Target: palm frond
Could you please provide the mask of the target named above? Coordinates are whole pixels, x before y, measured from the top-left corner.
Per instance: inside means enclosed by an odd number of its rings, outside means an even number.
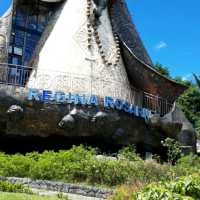
[[[193,74],[194,77],[196,81],[197,85],[199,88],[200,90],[200,77],[199,77],[195,74]]]

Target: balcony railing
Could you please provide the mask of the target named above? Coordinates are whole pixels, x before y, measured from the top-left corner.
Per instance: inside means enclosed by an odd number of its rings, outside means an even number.
[[[16,65],[12,64],[0,63],[0,84],[13,85],[23,87],[25,86],[30,76],[32,69],[32,68],[24,66]],[[166,99],[144,92],[139,91],[136,89],[132,89],[132,92],[135,97],[135,99],[137,99],[137,95],[139,98],[138,103],[136,100],[136,104],[139,103],[140,105],[141,106],[150,110],[154,113],[160,114],[162,116],[169,112],[172,108],[173,104],[170,104]]]
[[[162,116],[168,113],[172,108],[173,104],[168,102],[167,100],[158,96],[157,96],[144,92],[143,97],[143,107],[150,109],[153,113],[157,113],[161,115]]]
[[[18,65],[8,64],[3,64],[5,63],[1,64],[0,65],[0,82],[1,84],[5,84],[19,86],[25,86],[26,82],[27,82],[29,77],[32,70],[32,68]]]

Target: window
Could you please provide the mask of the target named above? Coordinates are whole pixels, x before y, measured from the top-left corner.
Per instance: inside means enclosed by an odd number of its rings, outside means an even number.
[[[25,0],[23,3],[19,0],[19,6],[18,4],[16,10],[13,14],[12,25],[12,34],[10,40],[10,46],[12,46],[9,50],[9,61],[14,64],[17,64],[28,65],[31,58],[38,42],[46,26],[56,7],[54,6],[49,6],[52,4],[42,2],[42,3],[38,0],[36,4],[31,4],[30,1]]]
[[[18,58],[16,57],[12,57],[12,64],[18,65]]]
[[[22,48],[14,47],[14,54],[22,56],[22,52],[23,52]]]
[[[28,19],[27,28],[33,30],[37,30],[37,16],[35,15],[31,16],[29,16]]]

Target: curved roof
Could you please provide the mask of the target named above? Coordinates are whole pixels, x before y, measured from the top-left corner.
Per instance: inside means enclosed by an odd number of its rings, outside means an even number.
[[[126,41],[126,43],[131,50],[139,59],[143,61],[147,64],[153,66],[152,60],[151,59],[147,52],[139,35],[133,22],[125,1],[126,0],[111,0],[110,3],[110,12],[113,29],[120,37],[123,41]]]
[[[133,22],[132,21],[131,16],[126,5],[125,0],[110,0],[110,14],[114,32],[118,35],[121,41],[121,47],[126,68],[129,78],[131,84],[135,87],[149,93],[160,96],[167,99],[173,103],[177,97],[187,89],[187,87],[172,80],[162,75],[154,69],[153,64],[142,42]]]

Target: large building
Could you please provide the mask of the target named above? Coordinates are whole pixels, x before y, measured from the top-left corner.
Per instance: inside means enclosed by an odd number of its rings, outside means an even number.
[[[160,141],[168,136],[178,139],[185,147],[194,149],[195,139],[195,134],[192,127],[184,116],[181,110],[175,104],[175,100],[187,88],[163,76],[154,69],[152,62],[138,34],[130,16],[125,0],[34,0],[30,1],[24,0],[14,0],[13,5],[0,20],[0,62],[1,100],[3,107],[0,115],[4,117],[0,121],[3,138],[16,137],[49,137],[53,135],[62,136],[67,140],[75,138],[90,140],[92,137],[96,142],[99,138],[112,144],[135,144],[141,147],[142,151],[152,152],[161,147]]]

